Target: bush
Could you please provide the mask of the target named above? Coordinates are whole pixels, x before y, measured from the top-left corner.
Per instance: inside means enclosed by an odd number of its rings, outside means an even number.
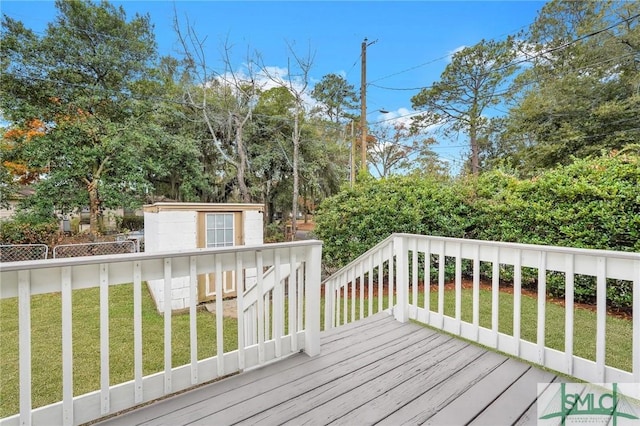
[[[265,226],[264,235],[264,243],[272,243],[283,242],[286,240],[285,236],[284,227],[283,223],[275,222]]]
[[[317,210],[315,235],[324,242],[323,251],[325,266],[330,269],[341,267],[393,233],[409,233],[571,247],[640,252],[640,157],[619,155],[576,160],[570,165],[547,171],[536,178],[523,180],[499,170],[488,172],[478,177],[468,177],[452,180],[408,176],[366,181],[325,200]],[[629,283],[612,281],[608,287],[608,303],[613,307],[628,308],[632,305]],[[581,277],[575,281],[576,302],[591,302],[595,300],[595,281],[590,277]],[[548,280],[549,295],[564,297],[564,278],[552,276]],[[536,289],[537,272],[523,270],[523,286]],[[508,268],[501,277],[509,280]],[[463,274],[471,273],[470,266],[465,268]]]
[[[570,165],[549,171],[532,180],[522,180],[497,172],[489,172],[478,179],[478,199],[475,204],[476,215],[476,239],[503,241],[625,251],[640,251],[640,158],[619,156],[577,160]]]
[[[463,237],[467,234],[470,224],[465,193],[452,185],[450,181],[439,179],[422,179],[412,176],[404,176],[378,180],[366,181],[324,200],[319,207],[315,219],[316,224],[314,234],[324,241],[323,253],[325,265],[329,268],[336,268],[344,265],[393,233],[408,233]]]
[[[122,217],[122,219],[119,224],[120,231],[126,231],[124,230],[133,231],[138,231],[144,229],[144,216],[127,215]]]
[[[2,244],[45,244],[51,248],[59,242],[62,238],[62,233],[60,232],[58,220],[53,218],[46,221],[31,221],[35,218],[26,216],[17,216],[17,218],[0,221],[0,234]]]

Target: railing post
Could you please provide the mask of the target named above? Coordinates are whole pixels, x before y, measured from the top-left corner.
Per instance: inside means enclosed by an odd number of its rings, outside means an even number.
[[[314,356],[320,354],[320,318],[321,314],[320,307],[321,294],[320,293],[321,271],[320,267],[321,263],[322,250],[322,246],[320,244],[311,246],[308,250],[305,265],[305,288],[304,292],[305,302],[305,352],[310,356]]]
[[[335,322],[333,317],[335,313],[335,307],[334,303],[335,298],[334,279],[330,279],[325,282],[324,289],[323,288],[325,305],[324,310],[324,331],[328,330],[334,327]]]
[[[640,259],[634,263],[634,278],[632,286],[632,299],[633,297],[632,306],[632,355],[633,363],[632,367],[633,381],[640,384]]]
[[[393,251],[395,255],[397,268],[396,273],[396,292],[397,290],[396,304],[393,308],[393,313],[396,320],[403,323],[409,321],[408,296],[408,255],[405,237],[399,236],[395,236],[393,242]]]
[[[30,270],[22,270],[18,272],[18,284],[19,348],[19,387],[20,395],[19,400],[20,414],[19,419],[20,425],[32,425],[32,390],[31,339],[31,295]]]

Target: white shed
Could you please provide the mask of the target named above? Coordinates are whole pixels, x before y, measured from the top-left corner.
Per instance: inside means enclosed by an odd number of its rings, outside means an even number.
[[[250,204],[174,203],[163,202],[144,206],[144,228],[145,252],[157,252],[240,245],[263,244],[263,216],[264,206],[260,204]],[[188,277],[172,279],[171,304],[173,310],[180,310],[189,307],[189,286]],[[198,277],[198,301],[203,302],[215,299],[215,287],[212,273]],[[151,280],[148,284],[159,311],[164,312],[164,280]],[[223,298],[235,297],[236,291],[233,272],[228,272],[223,277]],[[248,276],[252,271],[244,271]],[[250,276],[245,277],[250,280]]]

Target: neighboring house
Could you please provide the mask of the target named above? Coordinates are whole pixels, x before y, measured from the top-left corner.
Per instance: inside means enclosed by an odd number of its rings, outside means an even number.
[[[11,196],[9,198],[9,204],[8,208],[0,208],[0,220],[8,219],[12,218],[15,214],[17,210],[19,203],[24,199],[29,197],[35,193],[35,190],[30,187],[23,187],[17,191]]]
[[[128,216],[143,216],[143,209],[137,209],[134,210],[119,208],[117,209],[104,209],[102,212],[103,224],[106,231],[116,231],[118,227],[118,223],[116,218]],[[10,219],[14,217],[18,209],[20,202],[29,197],[35,194],[35,190],[30,187],[23,187],[14,193],[9,199],[9,204],[8,208],[0,208],[0,220]],[[83,232],[89,230],[89,210],[88,207],[78,212],[68,214],[56,213],[61,220],[61,229],[65,231],[71,231],[68,223],[75,219],[79,219],[79,226],[75,231]]]

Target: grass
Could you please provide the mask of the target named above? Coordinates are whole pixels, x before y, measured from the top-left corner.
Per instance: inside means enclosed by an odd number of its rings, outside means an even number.
[[[61,300],[58,294],[32,296],[32,372],[33,406],[37,407],[58,401],[62,398],[61,341]],[[80,395],[99,388],[99,289],[77,290],[73,293],[74,395]],[[133,379],[133,285],[110,286],[110,349],[111,385]],[[0,300],[0,418],[17,413],[19,409],[17,299]],[[164,370],[163,316],[158,314],[148,292],[143,290],[143,349],[144,375]],[[632,321],[610,316],[607,319],[606,364],[631,372]],[[574,355],[595,360],[596,334],[596,317],[594,311],[575,307]],[[174,366],[189,363],[189,315],[173,315],[172,320],[172,349]],[[203,310],[197,313],[198,331],[198,358],[202,359],[216,355],[216,316]],[[554,303],[547,303],[546,311],[545,342],[548,347],[564,350],[564,307]],[[535,298],[522,294],[522,338],[536,343],[537,302]],[[509,335],[512,331],[513,296],[501,291],[499,299],[499,331]],[[480,326],[491,328],[491,291],[480,289]],[[235,319],[224,318],[224,349],[229,352],[237,348],[237,323]],[[462,293],[462,320],[472,322],[472,291],[465,288]],[[455,297],[453,291],[445,291],[444,315],[455,316]],[[431,292],[430,308],[437,311],[437,293]],[[378,300],[373,298],[373,313],[377,312]],[[423,295],[419,295],[418,306],[424,306]],[[356,319],[359,314],[359,302],[356,302]],[[387,296],[382,301],[387,307]],[[365,301],[365,312],[369,304]]]
[[[59,293],[32,296],[32,401],[34,408],[62,400],[61,297]],[[99,288],[73,291],[73,373],[74,395],[80,395],[100,388],[100,371]],[[133,335],[133,285],[110,286],[109,297],[109,316],[111,385],[134,379]],[[0,418],[12,415],[19,411],[18,316],[17,299],[4,299],[0,304]],[[143,289],[142,313],[143,317],[143,376],[164,370],[164,317],[156,311],[154,303],[147,290]],[[174,367],[188,363],[190,359],[189,328],[189,315],[173,315],[172,320],[172,362]],[[197,312],[198,336],[198,358],[202,359],[216,355],[216,320],[215,315],[203,310]],[[237,348],[237,320],[229,318],[224,318],[224,351],[231,351]]]
[[[606,348],[605,363],[610,366],[627,371],[632,371],[632,321],[615,316],[609,315],[606,321]],[[593,310],[580,307],[574,307],[574,318],[573,349],[574,355],[587,359],[595,360],[596,347],[596,315]],[[550,348],[564,351],[565,327],[565,308],[557,303],[547,302],[545,316],[545,345]],[[522,312],[521,321],[521,338],[534,343],[537,342],[537,298],[523,294],[521,308]],[[506,292],[499,292],[499,331],[508,335],[513,334],[513,296]],[[491,290],[480,289],[480,326],[491,329]],[[472,322],[472,289],[463,289],[462,294],[462,321]],[[445,315],[454,316],[455,308],[454,292],[445,292]],[[433,294],[429,304],[432,310],[437,310],[437,299]]]

